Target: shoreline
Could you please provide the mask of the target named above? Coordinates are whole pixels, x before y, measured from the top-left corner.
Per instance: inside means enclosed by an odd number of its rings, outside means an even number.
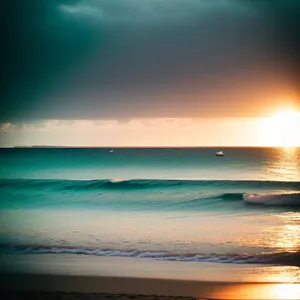
[[[251,283],[300,283],[300,268],[295,266],[284,266],[261,264],[237,264],[231,263],[209,262],[179,261],[157,260],[146,258],[140,258],[109,256],[95,256],[75,254],[18,254],[14,253],[6,254],[2,253],[0,258],[0,274],[33,274],[87,276],[96,277],[119,277],[178,280],[185,281],[210,282]]]

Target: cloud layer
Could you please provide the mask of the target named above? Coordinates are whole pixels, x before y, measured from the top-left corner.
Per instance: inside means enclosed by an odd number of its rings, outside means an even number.
[[[299,105],[299,80],[300,2],[296,0],[159,0],[55,0],[49,1],[31,0],[7,2],[4,7],[6,12],[4,42],[6,53],[3,72],[0,121],[5,122],[44,119],[75,119],[169,117],[229,117],[255,116],[268,113],[275,105]]]
[[[260,141],[259,130],[260,120],[244,119],[235,118],[233,119],[210,119],[170,118],[166,119],[162,118],[158,118],[150,119],[145,119],[123,120],[122,121],[112,120],[73,120],[75,121],[48,120],[45,122],[37,122],[25,123],[21,125],[12,123],[3,123],[0,127],[0,146],[4,147],[21,146],[44,145],[75,146],[96,146],[100,147],[137,146],[159,147],[168,146],[194,146],[213,145],[218,146],[223,145],[257,145]]]

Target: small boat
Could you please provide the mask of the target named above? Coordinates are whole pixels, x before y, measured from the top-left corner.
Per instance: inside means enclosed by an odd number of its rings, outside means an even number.
[[[112,149],[108,152],[113,153],[113,149]]]
[[[223,151],[217,151],[216,154],[216,156],[224,156],[225,155]]]

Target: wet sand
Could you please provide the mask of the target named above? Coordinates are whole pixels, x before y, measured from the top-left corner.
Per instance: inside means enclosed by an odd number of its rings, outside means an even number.
[[[249,277],[247,272],[260,271],[260,266],[247,267],[222,264],[221,266],[200,263],[164,262],[124,258],[102,257],[94,257],[62,255],[56,255],[2,255],[2,266],[0,282],[2,299],[29,300],[39,299],[92,300],[96,299],[127,300],[145,299],[150,300],[201,299],[258,299],[262,300],[273,299],[300,299],[300,286],[298,277],[288,278],[291,280],[281,280],[289,277],[269,277],[260,275]],[[284,269],[275,269],[271,267],[262,267],[265,274],[277,271],[279,275]]]
[[[15,292],[6,293],[4,296],[4,299],[20,300],[27,299],[33,299],[56,300],[82,300],[86,299],[93,300],[132,300],[136,299],[145,300],[174,300],[178,299],[185,300],[193,300],[196,298],[190,297],[183,297],[177,298],[165,296],[145,295],[135,295],[113,294],[91,294],[75,293],[53,292],[27,292],[29,291],[21,293]]]
[[[211,282],[190,281],[166,279],[135,278],[123,277],[108,277],[100,276],[96,277],[86,276],[58,275],[26,274],[7,274],[1,277],[1,289],[4,299],[64,299],[68,300],[75,299],[87,299],[91,300],[98,299],[123,299],[121,300],[133,299],[163,300],[170,299],[261,299],[299,299],[300,295],[300,284],[247,283]]]

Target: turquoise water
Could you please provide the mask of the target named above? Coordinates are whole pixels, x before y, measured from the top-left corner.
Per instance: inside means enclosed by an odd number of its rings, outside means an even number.
[[[0,172],[2,233],[1,238],[2,250],[6,252],[29,253],[71,253],[81,255],[120,256],[141,257],[163,260],[236,263],[266,263],[300,265],[300,149],[252,148],[224,148],[225,157],[215,157],[216,148],[140,149],[99,149],[30,148],[26,149],[0,149]]]
[[[300,148],[292,149],[260,148],[231,148],[225,149],[226,157],[216,157],[215,152],[220,149],[206,148],[133,149],[114,149],[113,153],[109,153],[109,149],[43,149],[34,148],[30,149],[0,149],[0,161],[1,165],[0,178],[55,179],[81,179],[85,180],[96,179],[195,179],[228,180],[260,180],[299,181],[300,175]]]

